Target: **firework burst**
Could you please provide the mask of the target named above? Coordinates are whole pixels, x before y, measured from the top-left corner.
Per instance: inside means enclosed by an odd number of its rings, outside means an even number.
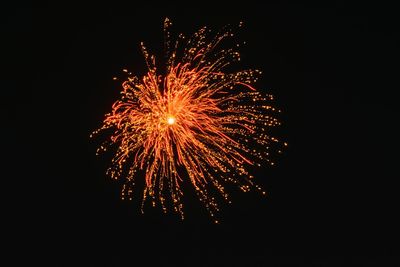
[[[170,207],[183,218],[182,185],[187,179],[193,187],[199,198],[213,217],[219,209],[217,199],[221,198],[230,202],[226,187],[227,183],[235,185],[245,192],[255,189],[264,193],[247,170],[248,166],[271,162],[268,151],[271,144],[280,142],[269,134],[270,128],[281,124],[273,115],[277,111],[269,104],[272,99],[272,95],[263,95],[252,86],[261,72],[257,70],[244,70],[236,72],[226,72],[227,66],[240,60],[240,55],[235,48],[219,49],[222,40],[233,37],[233,31],[226,28],[211,39],[210,32],[205,26],[188,39],[181,34],[173,41],[170,33],[171,22],[166,18],[164,25],[166,56],[166,63],[163,71],[159,71],[156,66],[155,57],[149,54],[142,42],[141,46],[148,68],[147,74],[141,78],[129,74],[122,84],[121,98],[113,104],[111,113],[107,114],[102,127],[93,134],[109,129],[112,136],[99,148],[98,152],[105,151],[110,146],[116,147],[115,155],[107,172],[114,179],[124,178],[125,182],[121,194],[122,199],[131,199],[135,180],[145,176],[142,206],[149,197],[155,206],[159,202],[165,213]]]

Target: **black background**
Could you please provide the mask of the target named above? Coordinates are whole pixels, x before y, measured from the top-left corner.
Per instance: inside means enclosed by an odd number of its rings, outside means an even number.
[[[40,4],[16,3],[1,7],[2,62],[4,66],[1,95],[3,156],[2,195],[5,251],[15,265],[28,263],[55,266],[269,266],[295,265],[316,266],[367,265],[385,266],[398,263],[398,251],[394,245],[398,194],[396,189],[398,149],[398,99],[395,94],[398,89],[398,29],[396,25],[396,10],[393,6],[360,4],[338,1],[327,4],[256,3],[248,1],[226,4],[216,2],[156,3],[117,3],[112,1],[107,4],[44,3]],[[266,199],[254,194],[233,193],[233,205],[223,205],[220,224],[215,226],[193,196],[187,194],[186,220],[182,222],[174,215],[162,215],[158,209],[149,209],[141,216],[136,202],[124,202],[119,199],[119,183],[104,176],[109,158],[95,156],[97,142],[89,139],[90,132],[97,128],[119,94],[119,84],[111,79],[125,68],[142,75],[146,68],[138,45],[144,40],[151,51],[161,51],[163,18],[168,17],[173,21],[175,31],[189,34],[204,24],[216,30],[227,24],[245,23],[237,38],[248,43],[242,50],[243,66],[251,66],[263,70],[263,76],[256,87],[275,95],[277,106],[282,110],[280,136],[289,142],[289,147],[273,168],[253,170],[260,183],[270,194]]]

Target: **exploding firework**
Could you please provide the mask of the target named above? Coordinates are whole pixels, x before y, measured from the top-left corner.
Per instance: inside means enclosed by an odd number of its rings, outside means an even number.
[[[121,192],[121,198],[131,199],[135,180],[145,176],[142,206],[142,211],[146,199],[150,198],[154,206],[158,202],[165,213],[171,208],[183,217],[183,193],[182,184],[188,180],[212,217],[219,208],[217,199],[224,199],[230,202],[226,188],[228,184],[233,184],[245,192],[255,189],[264,193],[247,170],[249,166],[265,163],[273,164],[269,156],[269,146],[281,143],[269,134],[270,128],[281,123],[272,115],[279,111],[270,105],[273,96],[262,94],[252,86],[261,72],[257,70],[245,70],[234,72],[226,72],[228,65],[241,60],[237,48],[221,49],[221,41],[234,36],[232,28],[226,28],[211,39],[211,32],[204,26],[188,39],[181,34],[173,40],[170,30],[171,22],[166,18],[164,25],[166,56],[164,67],[161,71],[157,69],[155,57],[149,54],[142,42],[141,46],[148,68],[147,74],[141,78],[128,74],[126,79],[122,84],[121,98],[113,104],[111,113],[107,114],[102,127],[92,134],[105,130],[110,131],[111,137],[99,148],[98,153],[107,150],[110,146],[115,148],[115,155],[107,172],[114,179],[123,178],[125,182]]]

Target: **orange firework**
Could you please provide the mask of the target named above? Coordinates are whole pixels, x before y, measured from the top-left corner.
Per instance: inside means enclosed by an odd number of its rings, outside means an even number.
[[[122,84],[122,98],[114,103],[111,113],[106,115],[103,126],[94,133],[107,129],[113,129],[109,144],[117,146],[116,153],[108,172],[115,180],[123,176],[126,180],[121,193],[123,198],[131,199],[134,180],[141,176],[136,172],[144,172],[145,180],[142,209],[146,199],[150,197],[154,205],[159,202],[165,213],[170,205],[183,219],[182,190],[181,186],[187,179],[212,216],[218,211],[217,194],[229,201],[225,186],[230,182],[246,192],[253,188],[261,190],[254,182],[245,167],[265,162],[272,164],[268,156],[268,146],[279,141],[267,133],[270,128],[280,124],[271,114],[276,110],[267,103],[273,98],[269,95],[263,95],[250,85],[255,82],[260,71],[250,70],[228,73],[224,71],[229,64],[240,60],[240,54],[234,49],[218,49],[221,41],[234,35],[229,28],[210,39],[208,30],[204,26],[187,40],[182,34],[173,42],[169,30],[171,23],[167,18],[164,23],[165,44],[167,49],[167,57],[165,74],[160,74],[156,68],[155,57],[149,55],[142,42],[141,46],[148,66],[148,73],[142,79],[130,75]],[[98,150],[106,150],[107,145],[102,145]]]

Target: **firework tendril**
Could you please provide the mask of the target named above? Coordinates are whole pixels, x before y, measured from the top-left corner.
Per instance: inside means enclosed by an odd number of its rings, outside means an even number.
[[[226,189],[228,184],[233,184],[245,192],[255,189],[265,194],[247,170],[249,166],[268,163],[273,165],[269,155],[270,145],[282,143],[276,138],[269,135],[269,129],[280,124],[273,114],[280,111],[270,106],[273,96],[263,94],[252,87],[261,71],[255,70],[245,70],[234,72],[225,72],[229,64],[240,61],[240,55],[236,48],[221,49],[221,42],[234,36],[232,29],[226,28],[212,38],[211,31],[204,27],[188,38],[181,34],[173,40],[170,30],[171,22],[167,18],[164,23],[164,31],[166,58],[163,73],[157,69],[155,57],[149,54],[142,42],[141,46],[148,68],[147,74],[139,78],[128,72],[127,78],[122,84],[121,98],[113,104],[111,113],[106,114],[102,127],[95,131],[91,136],[102,131],[110,131],[111,137],[98,149],[98,153],[114,146],[115,153],[111,166],[106,172],[114,179],[124,178],[124,183],[121,193],[122,199],[132,199],[135,180],[144,176],[145,180],[143,193],[142,210],[146,199],[151,199],[154,206],[159,203],[165,213],[171,209],[184,217],[182,197],[184,193],[182,187],[186,179],[194,188],[198,196],[213,218],[219,209],[217,198],[231,202]]]

